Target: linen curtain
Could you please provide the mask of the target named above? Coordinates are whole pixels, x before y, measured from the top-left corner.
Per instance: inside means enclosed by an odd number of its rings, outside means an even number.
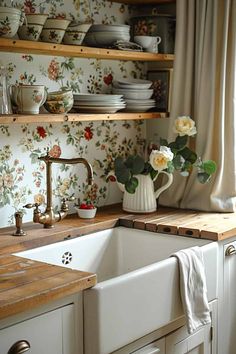
[[[179,116],[188,115],[196,121],[197,134],[194,140],[196,153],[204,160],[213,159],[217,164],[217,171],[210,182],[204,185],[200,184],[196,177],[194,170],[188,178],[184,177],[175,172],[173,185],[160,197],[160,204],[167,206],[202,210],[207,211],[232,212],[236,210],[236,146],[235,97],[236,75],[235,71],[236,57],[236,0],[177,0],[176,9],[177,22],[174,73],[172,92],[172,103],[170,115],[169,142],[174,136],[172,129],[174,119]]]

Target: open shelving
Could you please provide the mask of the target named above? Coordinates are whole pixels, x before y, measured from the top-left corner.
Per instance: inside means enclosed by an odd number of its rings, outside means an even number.
[[[54,123],[77,122],[91,121],[112,120],[143,120],[159,118],[167,118],[169,114],[165,113],[150,112],[140,113],[121,113],[117,113],[109,114],[108,113],[104,114],[89,114],[79,113],[57,114],[49,114],[51,113],[46,114],[28,115],[19,114],[7,115],[0,115],[0,125],[16,123],[20,124],[35,123]]]
[[[0,38],[0,51],[4,52],[8,52],[30,54],[57,56],[70,57],[91,58],[111,60],[152,61],[174,61],[174,55],[170,54],[157,54],[144,52],[128,51],[124,51],[113,49],[98,48],[82,46],[69,45],[31,41]]]
[[[0,38],[0,52],[7,52],[27,54],[47,55],[52,56],[74,57],[81,58],[90,58],[112,60],[148,61],[173,62],[175,56],[171,54],[159,54],[131,51],[123,51],[114,49],[96,48],[92,47],[68,45],[20,40],[12,39]],[[8,124],[17,123],[21,124],[32,123],[49,123],[68,122],[89,121],[112,120],[142,120],[168,117],[167,113],[158,112],[136,113],[131,113],[119,112],[114,114],[82,114],[78,113],[62,114],[49,114],[27,115],[19,115],[15,114],[11,115],[0,115],[0,124]]]

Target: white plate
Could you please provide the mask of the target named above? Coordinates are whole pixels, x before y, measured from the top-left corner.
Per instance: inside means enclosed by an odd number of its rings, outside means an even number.
[[[125,111],[130,112],[145,112],[151,109],[152,108],[157,107],[155,106],[128,106],[128,104],[125,110]]]
[[[119,89],[113,88],[113,92],[119,94],[123,94],[124,96],[124,98],[131,99],[137,99],[135,100],[144,99],[150,99],[153,93],[153,89],[143,90],[131,90]]]
[[[75,101],[95,101],[93,102],[102,101],[116,101],[122,98],[123,96],[124,95],[108,94],[74,94],[73,96]]]
[[[87,45],[94,46],[112,46],[114,42],[119,41],[117,40],[127,41],[127,43],[130,39],[130,35],[127,33],[121,32],[117,31],[119,32],[88,32],[86,35],[84,40]]]
[[[103,106],[108,107],[108,106],[110,107],[114,106],[115,107],[123,105],[125,105],[125,101],[113,102],[106,102],[108,101],[98,102],[78,101],[74,101],[74,107],[77,106],[89,106],[94,107],[92,106],[105,107]]]
[[[119,80],[114,80],[113,82],[114,86],[115,84],[123,88],[127,88],[127,89],[132,87],[133,90],[136,86],[138,90],[139,89],[149,89],[152,85],[152,81],[148,80],[136,79],[117,79]]]
[[[152,105],[156,103],[155,99],[149,99],[145,100],[141,99],[137,100],[133,99],[134,100],[130,99],[126,99],[125,102],[130,105]]]
[[[99,24],[95,24],[91,26],[89,32],[104,32],[111,31],[109,32],[118,31],[128,32],[130,31],[130,27],[131,26],[122,24],[110,25]]]
[[[113,113],[117,112],[117,111],[125,108],[125,105],[121,105],[120,107],[111,107],[113,106],[105,107],[96,107],[86,106],[78,107],[80,106],[75,107],[78,111],[86,113]]]

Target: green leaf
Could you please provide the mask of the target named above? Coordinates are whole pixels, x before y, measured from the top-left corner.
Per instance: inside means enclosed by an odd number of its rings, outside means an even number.
[[[196,162],[197,158],[197,154],[188,148],[188,147],[184,147],[186,148],[182,149],[179,153],[184,159],[188,161],[192,164],[194,164]]]
[[[211,160],[210,160],[203,162],[203,163],[201,167],[205,173],[209,174],[207,175],[212,175],[216,170],[217,166],[215,162]]]
[[[175,169],[173,164],[172,161],[169,161],[167,164],[167,172],[169,173],[173,173]]]
[[[183,165],[185,160],[184,160],[182,156],[178,154],[178,155],[175,156],[172,161],[173,165],[176,170],[180,170],[181,169]]]
[[[160,146],[168,146],[168,141],[166,139],[160,138]]]
[[[130,155],[125,162],[126,167],[130,170],[132,174],[139,174],[143,172],[144,168],[144,161],[142,157],[138,155],[132,156]]]
[[[114,166],[115,170],[117,170],[124,167],[125,166],[122,156],[121,158],[120,156],[116,158],[114,162]]]
[[[152,170],[150,171],[150,175],[152,179],[152,180],[157,176],[158,172],[159,171]]]
[[[125,188],[128,193],[134,194],[136,189],[138,185],[138,179],[135,177],[131,177],[129,181],[125,183]]]
[[[188,136],[186,135],[182,136],[177,136],[174,142],[171,142],[169,145],[170,148],[172,149],[172,148],[178,151],[183,149],[186,145],[188,141]]]
[[[199,172],[197,175],[198,181],[203,184],[207,183],[207,181],[208,183],[211,177],[208,173],[204,172]]]

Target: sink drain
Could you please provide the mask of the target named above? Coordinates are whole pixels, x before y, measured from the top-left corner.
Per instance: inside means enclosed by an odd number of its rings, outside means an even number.
[[[72,258],[72,253],[70,252],[65,252],[62,256],[62,264],[67,265],[70,263],[71,263],[73,256]]]

